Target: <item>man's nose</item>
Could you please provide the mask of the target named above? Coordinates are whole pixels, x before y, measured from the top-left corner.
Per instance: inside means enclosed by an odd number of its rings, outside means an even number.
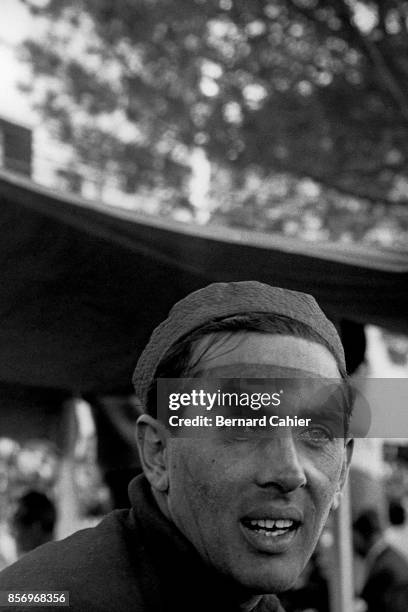
[[[307,480],[305,472],[294,441],[291,435],[282,435],[272,440],[262,440],[262,452],[258,458],[259,462],[257,466],[256,475],[256,483],[262,488],[274,487],[285,493],[288,493],[306,485]]]

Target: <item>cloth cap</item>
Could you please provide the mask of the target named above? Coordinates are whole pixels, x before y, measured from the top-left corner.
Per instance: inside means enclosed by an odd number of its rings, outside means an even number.
[[[333,324],[328,320],[314,298],[308,294],[271,286],[255,281],[242,281],[244,282],[213,283],[188,295],[173,306],[168,316],[153,332],[149,341],[139,359],[133,377],[133,382],[138,400],[145,406],[149,388],[154,378],[157,367],[171,346],[187,334],[200,327],[211,322],[230,316],[253,313],[265,313],[282,315],[308,326],[323,338],[331,348],[338,362],[346,369],[343,348],[338,334]]]

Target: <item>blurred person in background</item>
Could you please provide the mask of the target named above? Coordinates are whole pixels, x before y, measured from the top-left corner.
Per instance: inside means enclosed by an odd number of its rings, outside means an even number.
[[[360,596],[367,605],[366,612],[395,612],[397,603],[400,609],[408,610],[408,562],[394,547],[387,542],[378,511],[374,509],[369,509],[360,515],[353,524],[353,541],[355,552],[365,560],[365,579],[363,588]],[[406,608],[401,608],[403,600]]]
[[[388,511],[389,525],[385,531],[386,540],[408,560],[408,526],[406,520],[406,511],[402,501],[398,500],[390,500]]]
[[[14,513],[11,519],[11,531],[15,539],[17,555],[19,557],[54,539],[56,519],[56,511],[54,503],[43,492],[33,491],[29,491],[18,499]]]

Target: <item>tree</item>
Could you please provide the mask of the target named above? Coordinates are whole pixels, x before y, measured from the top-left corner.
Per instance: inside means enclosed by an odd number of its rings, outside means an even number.
[[[210,198],[213,210],[210,222],[240,228],[250,229],[268,233],[277,233],[312,241],[330,241],[348,243],[357,242],[398,249],[406,248],[408,233],[408,212],[406,206],[399,204],[387,205],[349,196],[321,186],[307,178],[300,180],[286,174],[274,173],[265,178],[254,172],[245,172],[245,178],[237,189],[232,176],[226,171],[221,169],[214,173]]]
[[[249,172],[265,179],[276,172],[300,179],[309,178],[338,193],[388,205],[406,200],[408,192],[408,2],[401,0],[181,0],[55,0],[24,0],[37,15],[47,18],[49,25],[42,39],[26,41],[25,56],[33,69],[35,90],[43,114],[63,140],[73,144],[79,158],[105,171],[108,167],[129,186],[168,187],[185,198],[189,156],[194,146],[204,147],[210,160],[230,174],[236,188],[245,183]]]

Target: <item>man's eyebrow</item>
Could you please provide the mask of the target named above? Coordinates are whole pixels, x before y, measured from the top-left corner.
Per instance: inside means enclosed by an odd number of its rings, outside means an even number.
[[[340,437],[344,436],[348,429],[348,416],[346,411],[339,408],[335,409],[331,408],[322,408],[322,407],[315,409],[309,407],[300,410],[296,416],[303,419],[310,419],[308,426],[326,425],[335,429],[335,433]]]
[[[339,406],[335,408],[331,407],[326,408],[319,406],[321,407],[314,408],[309,406],[304,408],[300,408],[299,414],[302,418],[306,417],[310,417],[313,422],[319,420],[330,420],[335,421],[341,418],[345,418],[347,414],[345,410]]]

